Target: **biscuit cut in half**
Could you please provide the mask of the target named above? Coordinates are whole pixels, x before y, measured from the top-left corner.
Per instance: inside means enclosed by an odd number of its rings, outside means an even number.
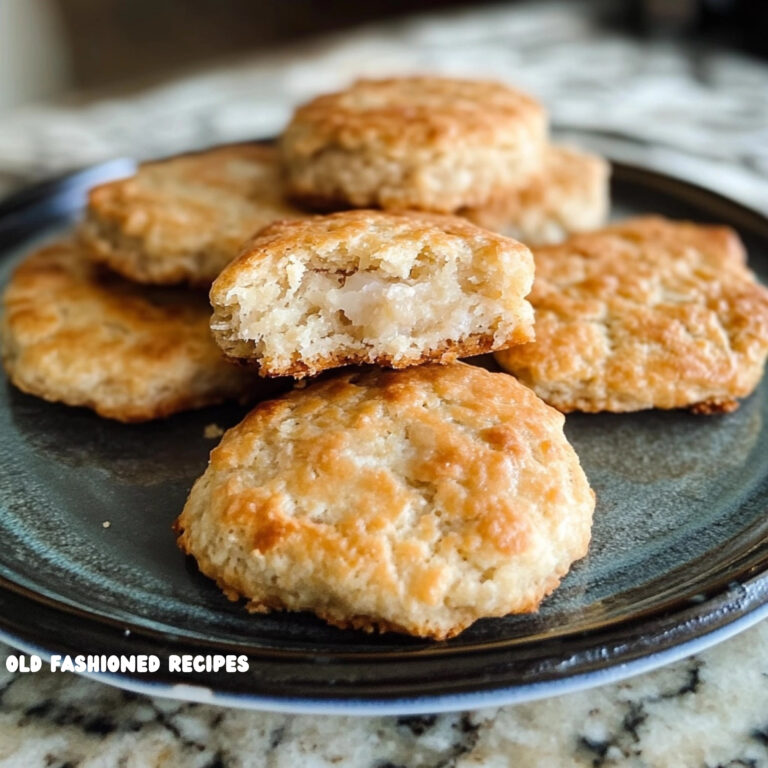
[[[290,375],[298,378],[331,368],[356,364],[376,364],[399,368],[431,360],[446,362],[532,340],[533,312],[525,298],[533,281],[533,259],[527,247],[513,240],[488,232],[460,218],[412,212],[394,213],[361,210],[273,224],[262,231],[214,282],[210,295],[214,313],[210,324],[217,342],[230,358],[257,365],[262,376]]]
[[[246,240],[271,221],[305,215],[283,200],[283,186],[275,148],[253,144],[245,144],[220,148],[141,165],[135,176],[101,185],[91,190],[81,236],[93,259],[134,281],[151,284],[171,284],[184,282],[207,287],[226,264],[235,257]]]
[[[101,416],[127,422],[148,420],[242,396],[248,391],[255,377],[225,361],[208,330],[210,310],[204,294],[181,289],[148,288],[124,281],[90,262],[77,244],[61,242],[32,253],[17,268],[6,288],[1,328],[3,365],[12,383],[24,392],[52,401],[91,408]]]
[[[630,220],[594,233],[573,236],[564,244],[535,248],[536,278],[531,298],[536,312],[536,341],[496,354],[499,364],[532,388],[546,401],[562,411],[635,411],[652,408],[688,408],[704,414],[732,410],[755,389],[762,376],[768,348],[768,292],[746,267],[744,250],[737,235],[728,228],[646,217]]]
[[[572,233],[595,229],[605,224],[609,207],[609,182],[610,166],[603,158],[581,151],[562,146],[552,146],[546,150],[542,171],[521,189],[496,196],[481,207],[462,209],[458,213],[482,227],[515,238],[529,245],[558,243]]]
[[[563,434],[564,417],[512,377],[459,363],[446,366],[425,365],[398,372],[377,370],[331,378],[256,407],[240,424],[229,430],[212,453],[207,470],[195,484],[175,526],[181,550],[194,556],[201,571],[216,581],[230,599],[247,598],[250,611],[311,611],[333,625],[367,630],[398,631],[441,640],[455,635],[478,619],[536,610],[542,599],[556,587],[574,561],[586,555],[595,500],[577,456]]]
[[[499,83],[434,77],[406,77],[381,80],[360,80],[341,92],[323,95],[298,108],[282,136],[281,147],[289,191],[296,198],[325,209],[346,205],[358,207],[411,208],[450,213],[463,206],[479,206],[501,191],[521,187],[540,167],[549,131],[545,110],[531,97]]]

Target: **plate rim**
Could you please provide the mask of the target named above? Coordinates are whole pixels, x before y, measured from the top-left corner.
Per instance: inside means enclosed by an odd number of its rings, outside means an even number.
[[[170,683],[154,680],[149,676],[141,677],[109,673],[76,673],[85,678],[143,695],[248,710],[309,715],[401,716],[453,712],[518,704],[571,693],[619,682],[681,660],[708,649],[752,627],[768,617],[768,583],[763,572],[751,581],[763,593],[759,605],[723,625],[665,649],[640,656],[630,661],[606,666],[583,673],[529,684],[419,697],[415,696],[386,699],[302,697],[265,695],[257,692],[237,693],[217,691],[209,685],[184,681]],[[48,661],[53,653],[49,648],[15,634],[0,626],[0,641],[25,653],[33,653]],[[748,585],[740,585],[746,591]]]

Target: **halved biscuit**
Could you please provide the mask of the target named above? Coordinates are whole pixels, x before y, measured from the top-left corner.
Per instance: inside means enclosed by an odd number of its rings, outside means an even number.
[[[92,257],[131,280],[152,284],[189,283],[208,286],[226,264],[236,256],[241,245],[258,230],[273,220],[300,217],[302,213],[284,200],[281,176],[275,148],[254,144],[245,144],[225,147],[144,164],[133,177],[104,184],[91,190],[81,236]]]
[[[485,231],[460,218],[412,212],[392,213],[361,210],[274,224],[261,231],[213,284],[209,298],[215,310],[210,324],[217,342],[229,357],[257,365],[262,376],[289,375],[300,377],[338,366],[371,363],[399,368],[430,360],[449,362],[458,357],[482,353],[529,341],[532,337],[533,313],[525,298],[533,281],[533,261],[529,249],[516,241]]]
[[[457,213],[479,225],[519,240],[529,245],[557,243],[572,233],[595,229],[605,224],[609,206],[609,164],[598,156],[563,146],[553,145],[546,150],[541,171],[522,188],[496,196],[481,207],[462,209]]]
[[[534,389],[542,398],[562,411],[633,411],[651,408],[688,408],[705,413],[731,410],[759,384],[768,351],[768,292],[746,267],[744,250],[736,233],[725,227],[671,221],[658,217],[646,217],[626,221],[598,232],[574,236],[561,245],[535,248],[536,278],[531,298],[536,311],[536,341],[497,354],[498,363]]]
[[[358,207],[409,208],[447,212],[466,206],[480,206],[501,190],[518,188],[539,169],[548,134],[546,112],[533,98],[499,83],[435,77],[405,77],[380,80],[360,80],[341,92],[323,95],[298,108],[282,136],[281,147],[291,195],[327,209],[347,205]]]
[[[179,547],[196,558],[200,570],[216,581],[230,599],[248,598],[250,611],[309,610],[336,626],[399,631],[437,639],[453,636],[479,618],[534,611],[576,560],[586,555],[595,500],[576,454],[563,434],[564,417],[511,377],[460,363],[447,366],[427,365],[396,372],[374,371],[332,378],[256,407],[241,424],[229,430],[211,456],[208,468],[194,486],[176,525]]]
[[[144,287],[122,280],[90,262],[76,243],[60,242],[32,253],[19,265],[5,291],[1,333],[3,364],[12,383],[25,392],[53,401],[90,408],[105,417],[127,422],[144,421],[242,396],[253,384],[253,375],[225,361],[209,331],[210,308],[203,293],[179,289]]]

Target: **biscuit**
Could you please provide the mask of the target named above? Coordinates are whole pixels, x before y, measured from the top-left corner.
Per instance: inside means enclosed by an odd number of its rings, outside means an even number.
[[[744,250],[737,235],[728,228],[646,217],[630,220],[594,233],[573,236],[563,244],[535,248],[536,278],[531,298],[536,312],[536,341],[498,354],[498,363],[536,391],[544,400],[563,411],[634,411],[652,408],[688,408],[705,413],[731,410],[759,384],[768,351],[768,292],[746,267]]]
[[[195,484],[176,524],[180,549],[194,556],[202,573],[214,579],[230,598],[247,597],[250,611],[310,610],[333,625],[368,630],[393,630],[436,639],[451,637],[478,619],[536,610],[541,600],[555,588],[574,560],[586,555],[595,500],[575,452],[563,434],[564,417],[511,377],[459,363],[445,366],[427,365],[396,372],[376,370],[328,379],[256,407],[243,422],[228,431],[212,454],[207,470]]]
[[[149,288],[126,282],[90,262],[83,254],[81,246],[63,241],[31,254],[19,265],[5,290],[1,334],[3,364],[12,383],[25,392],[52,401],[91,408],[104,417],[130,422],[164,417],[181,410],[192,409],[243,395],[253,382],[253,375],[226,362],[209,334],[210,309],[204,294],[183,289]]]
[[[207,287],[229,261],[236,256],[241,245],[258,230],[273,220],[299,217],[305,215],[283,200],[279,165],[275,148],[254,144],[242,144],[143,164],[133,177],[104,184],[91,190],[81,236],[92,257],[131,280],[152,284],[190,283]]]
[[[281,147],[290,194],[299,199],[326,208],[345,204],[357,207],[411,208],[450,213],[463,206],[480,206],[500,190],[518,188],[539,169],[548,132],[546,115],[542,107],[530,97],[498,83],[431,77],[407,77],[382,80],[360,80],[344,91],[320,96],[298,108],[282,136]]]
[[[595,229],[605,224],[609,206],[609,164],[600,157],[563,146],[551,146],[546,151],[541,172],[522,188],[497,196],[481,207],[462,209],[456,212],[482,227],[517,239],[530,245],[557,243],[572,233]]]
[[[533,313],[525,298],[533,281],[533,260],[527,247],[515,241],[483,230],[461,218],[414,212],[390,213],[360,210],[274,224],[264,229],[216,279],[209,295],[214,309],[211,325],[216,340],[229,357],[257,365],[262,376],[291,375],[298,378],[330,368],[355,364],[376,364],[399,368],[430,360],[448,362],[460,357],[499,349],[532,340]]]

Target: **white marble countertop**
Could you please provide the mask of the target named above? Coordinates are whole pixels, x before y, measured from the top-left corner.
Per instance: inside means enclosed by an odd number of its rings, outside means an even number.
[[[559,131],[598,145],[615,157],[641,163],[700,183],[768,212],[768,64],[730,53],[638,41],[599,28],[580,3],[542,3],[439,14],[369,29],[230,64],[129,96],[79,104],[37,105],[0,117],[0,195],[42,177],[117,155],[147,157],[277,132],[295,102],[363,74],[432,71],[496,77],[528,89],[548,105]],[[551,699],[494,710],[433,717],[369,718],[291,716],[237,711],[138,696],[66,674],[11,675],[0,671],[0,768],[101,768],[109,766],[182,766],[215,768],[249,766],[346,766],[384,768],[498,766],[723,766],[768,766],[768,622],[700,655],[621,683]],[[8,651],[0,645],[0,662]]]

